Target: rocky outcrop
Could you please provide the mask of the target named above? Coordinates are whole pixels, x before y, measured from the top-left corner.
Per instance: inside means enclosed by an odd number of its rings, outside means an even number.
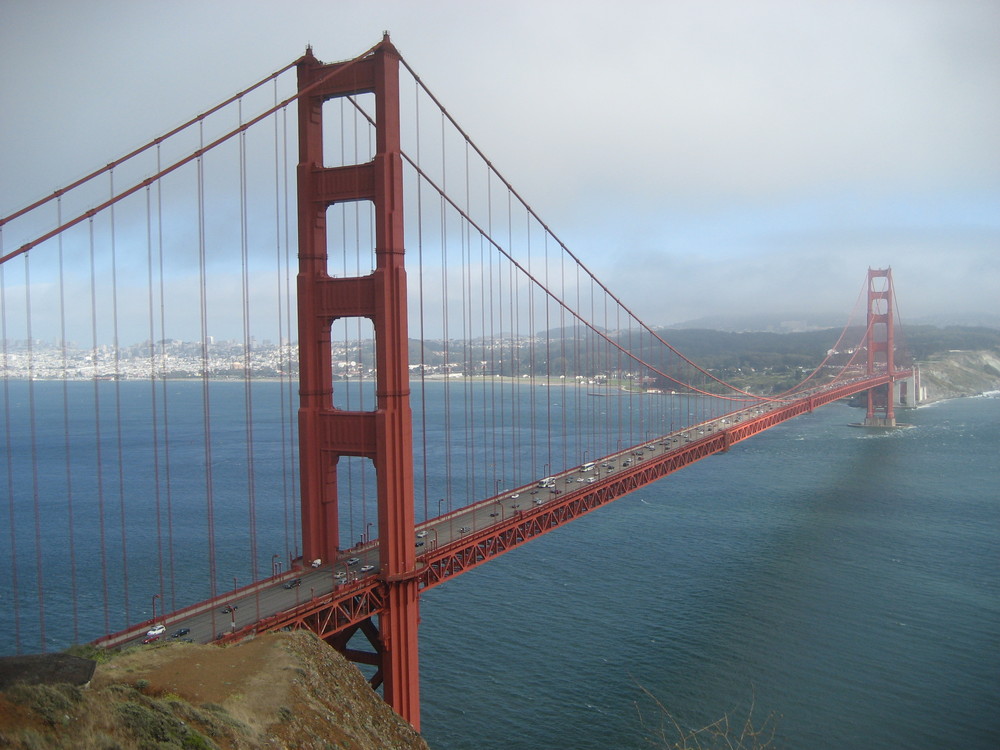
[[[1000,391],[1000,352],[988,351],[951,351],[932,356],[920,364],[921,385],[926,389],[926,402],[979,394],[992,391]]]
[[[0,748],[47,748],[224,748],[236,750],[263,748],[366,750],[427,750],[426,742],[373,691],[356,667],[309,632],[267,634],[231,647],[178,643],[134,648],[114,655],[99,666],[88,689],[64,682],[36,683],[19,682],[0,692]]]

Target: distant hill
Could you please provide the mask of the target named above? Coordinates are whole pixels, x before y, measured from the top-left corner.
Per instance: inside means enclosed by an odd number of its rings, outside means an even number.
[[[759,332],[792,333],[831,328],[842,328],[845,322],[842,315],[832,313],[811,315],[788,315],[782,316],[770,314],[755,315],[751,314],[709,316],[665,326],[666,329],[694,329],[736,332]],[[905,326],[962,327],[982,327],[1000,330],[1000,313],[981,311],[976,313],[962,313],[908,318],[903,321]]]

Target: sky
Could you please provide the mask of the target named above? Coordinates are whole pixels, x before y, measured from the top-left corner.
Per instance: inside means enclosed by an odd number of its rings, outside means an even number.
[[[729,0],[641,2],[514,0],[395,2],[304,0],[298,2],[147,0],[0,0],[0,212],[5,215],[147,141],[300,56],[309,44],[324,62],[351,58],[380,41],[383,31],[452,115],[558,237],[649,324],[665,326],[710,316],[762,313],[800,320],[846,317],[864,283],[866,268],[892,266],[902,319],[1000,322],[1000,4],[989,0]]]

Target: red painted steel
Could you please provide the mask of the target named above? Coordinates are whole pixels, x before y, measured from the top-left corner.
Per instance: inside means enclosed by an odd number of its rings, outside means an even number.
[[[894,361],[894,332],[893,311],[894,305],[891,269],[869,269],[867,279],[867,297],[868,301],[866,342],[867,352],[867,373],[870,378],[880,372],[891,373],[895,372]],[[891,380],[884,388],[872,389],[868,391],[866,418],[865,423],[869,425],[888,426],[895,426],[894,401],[894,384]],[[878,283],[878,279],[884,279],[884,288]]]
[[[300,369],[300,439],[303,543],[304,559],[334,560],[338,557],[337,462],[341,456],[361,456],[373,460],[376,476],[381,573],[385,582],[377,632],[373,623],[363,626],[376,647],[386,702],[419,730],[419,689],[417,643],[418,593],[412,537],[414,525],[412,435],[408,372],[406,278],[404,266],[402,164],[400,154],[398,74],[400,56],[386,37],[372,52],[348,66],[322,64],[309,52],[298,65],[299,90],[308,92],[299,99],[299,265],[298,286]],[[374,327],[376,346],[376,411],[350,412],[332,408],[331,323],[339,317],[369,317]],[[374,93],[376,112],[376,153],[371,163],[335,168],[323,167],[322,106],[326,100],[366,92]],[[371,201],[374,207],[376,268],[370,276],[332,279],[327,273],[326,211],[331,204],[343,201]],[[324,635],[328,623],[309,617],[296,621]]]

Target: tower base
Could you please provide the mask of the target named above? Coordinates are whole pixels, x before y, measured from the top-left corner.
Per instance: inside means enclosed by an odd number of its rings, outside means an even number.
[[[867,418],[861,423],[849,423],[849,426],[859,428],[882,430],[907,429],[912,427],[912,425],[903,423],[897,423],[895,418],[873,417]]]

